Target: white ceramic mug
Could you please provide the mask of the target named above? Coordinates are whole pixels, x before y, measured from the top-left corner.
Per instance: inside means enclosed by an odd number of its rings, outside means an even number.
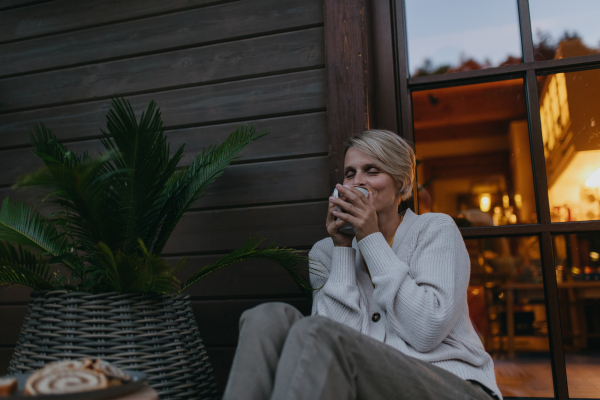
[[[355,235],[355,231],[353,225],[348,223],[344,225],[339,228],[339,232],[350,235]],[[357,189],[367,197],[369,192],[368,190],[362,187],[354,186]],[[340,197],[337,188],[335,188],[333,193],[333,197],[338,198]],[[336,206],[337,211],[342,211],[339,206]],[[337,217],[336,220],[338,219]]]

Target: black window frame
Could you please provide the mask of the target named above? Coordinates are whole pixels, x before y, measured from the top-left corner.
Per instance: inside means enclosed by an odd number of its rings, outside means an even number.
[[[572,222],[551,222],[545,159],[539,105],[539,94],[537,88],[537,76],[563,72],[600,68],[600,54],[596,54],[570,58],[539,61],[535,61],[530,16],[529,0],[516,0],[518,9],[522,54],[522,63],[491,68],[417,77],[410,77],[408,65],[408,46],[406,28],[405,0],[390,0],[389,7],[393,45],[392,50],[394,62],[394,83],[396,102],[397,133],[414,144],[412,101],[411,92],[424,90],[509,79],[523,79],[525,86],[530,145],[536,198],[537,222],[532,224],[459,228],[464,239],[476,239],[489,237],[526,236],[536,235],[539,239],[547,315],[551,362],[555,397],[560,400],[565,400],[569,398],[563,342],[560,321],[558,293],[552,246],[552,234],[600,231],[600,220]],[[418,213],[418,202],[413,200],[406,205]],[[416,198],[416,189],[412,199]]]

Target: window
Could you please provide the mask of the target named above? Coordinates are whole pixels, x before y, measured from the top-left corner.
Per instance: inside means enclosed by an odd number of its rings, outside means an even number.
[[[460,229],[471,259],[471,278],[468,296],[471,319],[486,348],[494,358],[497,379],[504,396],[523,398],[600,398],[600,182],[600,28],[596,21],[600,8],[596,0],[523,0],[484,2],[473,0],[390,0],[390,10],[393,26],[397,120],[399,134],[414,143],[418,161],[414,208],[417,213],[442,212],[453,217]]]

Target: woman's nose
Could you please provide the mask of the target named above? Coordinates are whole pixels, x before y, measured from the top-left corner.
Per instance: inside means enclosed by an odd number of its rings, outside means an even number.
[[[367,185],[366,184],[365,176],[363,173],[359,172],[357,172],[354,177],[353,184],[355,186],[359,186],[363,187]]]

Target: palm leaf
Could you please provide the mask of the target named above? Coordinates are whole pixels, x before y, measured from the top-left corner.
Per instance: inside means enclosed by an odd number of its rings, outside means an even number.
[[[8,197],[3,200],[0,212],[0,240],[31,249],[49,255],[58,260],[74,271],[80,271],[81,265],[74,254],[71,254],[71,246],[68,241],[65,234],[57,232],[56,228],[39,213],[30,206],[20,203],[12,203]]]
[[[180,293],[207,275],[225,266],[246,260],[255,259],[261,259],[275,262],[284,268],[291,276],[302,291],[310,298],[310,294],[312,290],[311,285],[303,278],[299,267],[300,263],[308,260],[308,258],[300,255],[298,250],[277,247],[273,245],[269,245],[263,248],[257,248],[264,239],[253,237],[238,249],[223,257],[214,263],[207,266],[190,277],[181,288]]]
[[[20,246],[16,249],[6,242],[0,242],[0,286],[7,284],[19,284],[27,286],[35,290],[50,290],[55,287],[50,281],[50,271],[47,263],[41,256],[36,258],[36,255]]]
[[[104,291],[115,291],[121,293],[171,293],[177,290],[180,283],[175,276],[182,265],[182,261],[172,268],[165,259],[148,253],[142,241],[138,240],[141,256],[136,254],[130,255],[118,250],[115,255],[103,242],[98,245],[98,261],[102,268],[102,274],[97,274],[96,279],[104,282]]]
[[[176,151],[173,157],[169,157],[170,148],[166,141],[160,112],[156,107],[156,103],[152,101],[138,123],[131,105],[123,99],[113,99],[112,107],[107,116],[107,133],[103,131],[104,137],[102,142],[106,149],[117,152],[118,156],[114,158],[112,169],[131,170],[128,179],[114,183],[116,198],[119,208],[115,215],[115,223],[118,228],[116,232],[118,239],[110,248],[118,248],[128,254],[138,248],[138,238],[147,239],[149,231],[159,217],[161,198],[166,184],[175,171],[183,153],[183,146]]]
[[[87,255],[94,255],[97,243],[105,239],[110,245],[114,230],[112,222],[117,208],[112,193],[113,182],[118,181],[126,171],[119,170],[111,171],[104,170],[105,165],[110,161],[113,154],[106,154],[95,158],[86,158],[74,165],[53,164],[36,173],[30,174],[19,181],[16,185],[49,189],[51,193],[46,197],[65,211],[53,215],[52,220],[58,225],[62,227],[64,232],[71,237],[71,246],[83,252]]]
[[[149,239],[146,243],[152,242],[151,250],[152,254],[160,254],[178,222],[194,203],[203,196],[203,192],[221,175],[226,167],[239,157],[239,153],[250,143],[268,134],[268,129],[257,134],[254,127],[242,126],[229,135],[228,139],[219,146],[212,146],[206,149],[186,168],[173,175],[164,193],[161,210],[161,217],[149,231],[156,234],[155,239]]]
[[[34,134],[29,134],[30,142],[34,150],[34,154],[43,160],[46,166],[59,165],[64,165],[75,166],[81,162],[81,158],[77,156],[74,152],[68,150],[61,144],[56,136],[43,124],[34,125]],[[85,153],[83,158],[87,158],[87,153]]]

